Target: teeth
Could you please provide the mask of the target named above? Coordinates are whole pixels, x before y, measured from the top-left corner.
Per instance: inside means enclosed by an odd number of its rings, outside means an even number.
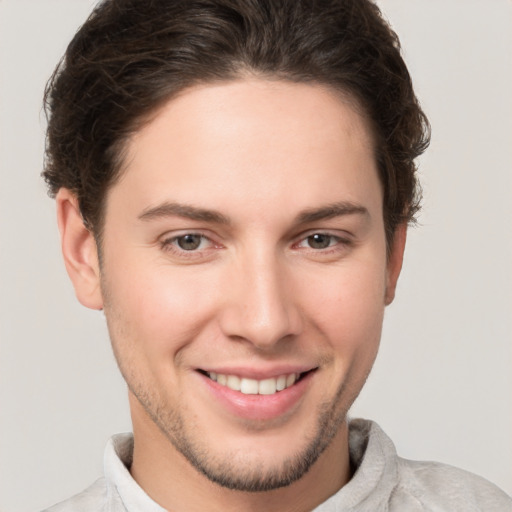
[[[257,380],[242,378],[241,380],[240,391],[244,394],[258,394],[258,382]]]
[[[296,380],[297,377],[296,374],[291,374],[287,376],[286,381],[286,387],[288,387],[294,384]]]
[[[271,378],[263,380],[259,381],[259,386],[258,390],[259,394],[264,395],[270,395],[276,393],[277,389],[277,383],[275,378]]]
[[[276,378],[263,379],[259,381],[254,379],[242,378],[235,375],[230,375],[220,374],[213,372],[209,372],[208,376],[213,380],[224,386],[236,391],[239,391],[244,394],[250,394],[271,395],[283,390],[291,386],[296,382],[300,375],[301,374],[295,373],[286,375],[282,375]]]
[[[231,389],[238,391],[242,390],[241,389],[241,380],[238,376],[231,375],[227,377],[227,386]]]
[[[276,379],[276,389],[277,391],[281,391],[286,388],[286,380],[287,380],[285,375],[281,376]]]

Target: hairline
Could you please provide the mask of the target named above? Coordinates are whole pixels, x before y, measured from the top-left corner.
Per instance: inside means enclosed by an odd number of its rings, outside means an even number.
[[[308,85],[320,88],[347,105],[360,116],[364,126],[368,133],[378,174],[379,183],[381,180],[377,153],[379,148],[378,132],[373,121],[355,92],[318,79],[294,78],[283,73],[267,73],[252,69],[242,64],[233,75],[216,78],[211,77],[193,80],[174,90],[165,95],[144,113],[133,119],[127,129],[127,135],[119,138],[108,148],[113,154],[113,162],[111,178],[105,185],[97,216],[94,223],[87,225],[89,219],[84,219],[86,225],[93,235],[100,251],[102,245],[108,195],[111,188],[119,182],[127,171],[129,164],[129,147],[133,139],[146,126],[156,119],[166,105],[186,93],[197,88],[234,83],[249,80],[257,80],[265,82],[276,82]],[[385,224],[384,209],[385,205],[383,200],[383,215]],[[386,241],[388,237],[386,229]],[[382,192],[384,197],[384,188]]]

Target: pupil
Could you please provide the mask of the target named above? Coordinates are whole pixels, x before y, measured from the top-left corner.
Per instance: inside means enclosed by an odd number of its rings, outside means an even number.
[[[331,238],[330,235],[320,234],[315,234],[308,237],[308,242],[311,248],[319,249],[323,249],[329,247]]]
[[[186,235],[179,237],[177,241],[180,248],[184,250],[194,250],[198,248],[201,242],[201,236],[199,235],[189,234],[191,235]]]

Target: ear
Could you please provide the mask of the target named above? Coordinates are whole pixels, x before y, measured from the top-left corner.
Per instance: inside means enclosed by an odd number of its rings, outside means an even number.
[[[402,223],[396,228],[393,239],[388,258],[387,267],[385,303],[387,305],[391,304],[394,299],[398,279],[402,266],[407,234],[407,223]]]
[[[101,292],[100,281],[99,262],[96,242],[93,235],[85,225],[80,212],[77,198],[69,189],[61,188],[57,194],[56,199],[58,224],[61,237],[61,248],[67,272],[73,284],[76,295],[81,304],[89,308],[100,310],[104,307]]]

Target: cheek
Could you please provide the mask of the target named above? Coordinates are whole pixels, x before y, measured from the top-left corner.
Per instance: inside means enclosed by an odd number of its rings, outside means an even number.
[[[315,312],[310,316],[315,319],[318,328],[336,351],[342,351],[346,357],[357,352],[369,352],[376,351],[380,339],[384,310],[385,280],[386,276],[384,267],[380,261],[376,262],[361,260],[345,267],[340,267],[337,272],[323,278],[315,286],[303,291],[303,296],[308,298],[309,310]]]
[[[200,272],[190,272],[190,268],[180,269],[173,268],[168,265],[141,261],[134,258],[130,261],[116,261],[116,266],[112,265],[106,268],[102,286],[105,300],[105,312],[108,318],[112,341],[118,344],[131,345],[131,350],[140,354],[144,352],[149,359],[160,359],[163,363],[162,355],[169,356],[168,361],[178,351],[201,329],[211,316],[211,295]]]

